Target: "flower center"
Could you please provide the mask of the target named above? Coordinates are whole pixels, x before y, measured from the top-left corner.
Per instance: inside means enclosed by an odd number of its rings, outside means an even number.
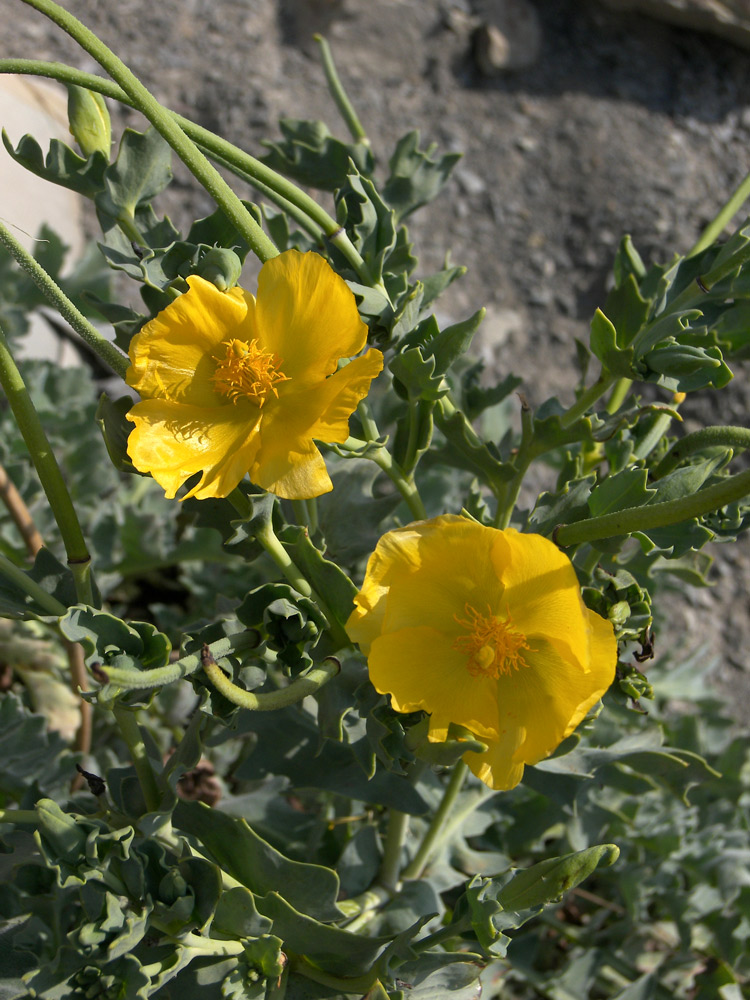
[[[232,402],[236,403],[241,399],[248,399],[262,407],[269,393],[278,396],[277,383],[289,380],[280,369],[281,361],[277,356],[259,347],[255,339],[247,343],[235,338],[220,345],[226,349],[224,357],[217,357],[217,367],[213,376],[213,382],[217,391],[229,397]]]
[[[465,608],[466,618],[454,617],[457,623],[467,629],[468,634],[458,637],[453,644],[453,648],[467,654],[467,669],[472,676],[486,675],[496,679],[503,675],[510,675],[512,671],[526,665],[521,652],[528,647],[526,636],[513,628],[510,616],[503,620],[494,616],[488,606],[486,616],[467,604]]]

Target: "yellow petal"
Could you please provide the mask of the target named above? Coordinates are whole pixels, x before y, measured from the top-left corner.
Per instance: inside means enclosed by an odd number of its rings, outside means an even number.
[[[363,587],[355,599],[355,609],[347,623],[348,634],[367,654],[372,642],[381,632],[421,624],[432,625],[441,631],[456,630],[455,616],[464,614],[464,604],[476,595],[476,576],[487,578],[490,588],[498,582],[488,562],[487,547],[492,531],[457,515],[443,515],[426,521],[419,521],[389,532],[382,536],[368,562]],[[474,564],[465,557],[464,546],[468,542],[473,557],[479,560],[479,571],[474,574]],[[398,591],[393,601],[386,600],[394,583]],[[389,623],[385,624],[386,605]],[[414,585],[419,574],[419,585]]]
[[[502,699],[500,717],[502,726],[504,718],[526,729],[526,736],[516,754],[516,761],[533,764],[548,756],[578,724],[589,710],[602,696],[613,679],[616,657],[606,663],[602,662],[596,672],[586,671],[578,664],[562,658],[553,646],[537,639],[537,648],[526,654],[527,667],[502,680],[509,683],[497,685]]]
[[[382,369],[382,354],[372,349],[363,356],[355,359],[333,375],[314,386],[300,391],[295,380],[280,385],[278,399],[268,399],[263,409],[261,424],[261,445],[250,473],[251,479],[265,489],[285,498],[298,499],[318,496],[333,489],[322,457],[312,438],[329,442],[344,441],[348,436],[348,419],[358,402],[367,394],[371,380]]]
[[[383,355],[378,349],[369,349],[365,354],[354,359],[319,385],[310,390],[319,408],[319,415],[310,430],[311,438],[329,443],[343,443],[349,437],[349,419],[360,401],[367,396],[372,381],[383,369]]]
[[[126,416],[136,425],[128,440],[128,453],[136,468],[151,475],[164,489],[167,497],[172,498],[187,479],[199,472],[203,473],[200,480],[185,496],[194,496],[198,499],[227,496],[238,484],[250,467],[260,443],[257,432],[258,410],[252,406],[230,405],[211,409],[155,399],[138,402]]]
[[[485,675],[473,677],[467,672],[465,655],[454,650],[445,635],[429,627],[414,627],[380,636],[372,643],[368,659],[370,678],[378,692],[391,694],[393,706],[398,712],[426,711],[432,714],[434,730],[442,730],[450,721],[465,727],[480,736],[497,737],[499,725],[495,681]]]
[[[126,382],[144,398],[163,398],[196,406],[216,407],[222,402],[211,381],[216,365],[214,355],[220,344],[231,336],[247,342],[255,336],[254,312],[255,308],[253,296],[238,287],[223,293],[203,278],[193,275],[188,280],[189,290],[181,295],[144,326],[132,339],[129,351],[131,365],[126,374]]]
[[[295,438],[276,439],[265,428],[261,438],[262,445],[250,470],[250,479],[264,489],[286,499],[305,499],[319,496],[332,490],[332,483],[322,456],[311,439]]]
[[[467,752],[463,758],[475,775],[493,790],[508,790],[516,786],[523,776],[524,764],[515,761],[514,757],[518,748],[524,737],[523,728],[513,728],[507,730],[499,741],[488,741],[488,749],[483,753]]]
[[[296,250],[288,250],[266,262],[259,273],[256,315],[259,345],[279,356],[284,374],[298,381],[300,388],[317,383],[335,371],[340,358],[356,356],[366,344],[367,329],[359,316],[353,294],[344,281],[321,256],[313,252],[303,254]]]
[[[505,585],[502,605],[507,605],[515,627],[528,637],[538,635],[561,642],[585,664],[588,639],[585,607],[580,596],[580,585],[570,559],[549,540],[539,535],[521,533],[507,528],[502,534],[502,543],[495,547],[496,568]]]

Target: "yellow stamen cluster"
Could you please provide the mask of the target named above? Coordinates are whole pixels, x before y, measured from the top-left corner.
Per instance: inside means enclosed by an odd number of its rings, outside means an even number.
[[[467,629],[469,634],[457,638],[453,644],[453,648],[467,654],[467,669],[472,676],[486,675],[496,679],[503,675],[510,675],[512,671],[526,665],[521,652],[528,647],[526,637],[512,627],[512,621],[508,615],[504,620],[494,616],[488,606],[488,615],[483,615],[467,603],[465,607],[466,619],[454,616],[457,623]]]
[[[281,361],[277,356],[259,347],[255,339],[247,343],[236,338],[221,344],[226,349],[224,357],[217,359],[217,366],[213,376],[213,382],[217,391],[229,397],[234,404],[243,399],[248,399],[261,408],[270,392],[278,396],[277,383],[290,380],[280,369]]]

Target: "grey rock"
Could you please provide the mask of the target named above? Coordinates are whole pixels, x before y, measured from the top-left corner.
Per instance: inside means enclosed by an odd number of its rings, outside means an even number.
[[[750,48],[750,0],[603,0],[604,4],[612,9],[642,13],[667,22],[698,31],[713,33],[745,48]]]
[[[495,0],[495,2],[478,4],[482,22],[473,35],[473,47],[475,63],[481,74],[488,77],[528,68],[536,63],[540,54],[542,35],[539,19],[535,9],[527,0]]]

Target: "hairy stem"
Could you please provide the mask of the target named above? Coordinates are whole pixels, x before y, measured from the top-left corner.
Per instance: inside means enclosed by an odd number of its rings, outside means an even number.
[[[750,470],[738,474],[688,496],[665,502],[630,508],[587,520],[559,526],[553,533],[553,540],[559,545],[564,547],[616,536],[680,523],[715,511],[750,494]]]
[[[652,471],[653,477],[657,479],[666,475],[678,466],[681,461],[686,457],[705,448],[716,447],[728,447],[738,451],[750,448],[750,429],[745,427],[727,425],[706,427],[687,435],[673,444],[662,460]]]
[[[234,704],[251,711],[274,711],[299,702],[309,695],[313,694],[340,672],[340,664],[335,658],[329,657],[320,665],[312,668],[305,674],[297,678],[286,687],[273,692],[257,694],[241,688],[234,684],[218,665],[211,653],[209,647],[205,644],[202,655],[202,668],[211,682],[221,694]]]
[[[0,241],[34,282],[50,303],[92,349],[116,374],[124,379],[128,366],[128,359],[89,322],[35,259],[0,221]]]

